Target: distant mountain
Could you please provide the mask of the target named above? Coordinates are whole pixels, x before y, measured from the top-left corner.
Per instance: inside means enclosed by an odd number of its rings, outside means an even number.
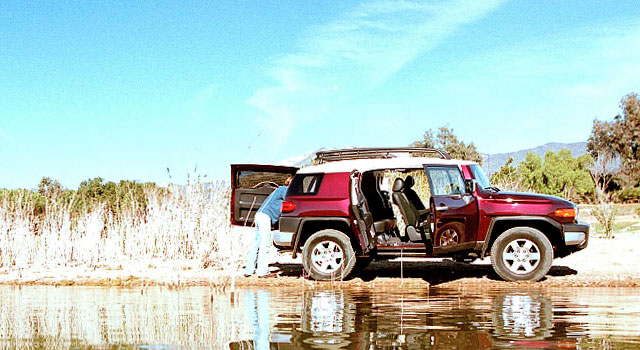
[[[579,142],[575,143],[549,143],[530,149],[522,150],[508,153],[482,154],[483,158],[483,168],[488,175],[500,169],[510,157],[514,157],[514,165],[516,165],[525,159],[527,153],[532,151],[544,158],[545,152],[550,151],[557,152],[563,149],[569,149],[574,157],[577,157],[586,153],[587,153],[587,142]]]
[[[579,142],[575,143],[548,143],[531,149],[527,149],[508,153],[482,154],[483,158],[483,168],[488,176],[499,169],[510,157],[514,157],[514,165],[516,165],[525,159],[527,153],[532,151],[544,158],[545,152],[550,151],[558,152],[563,149],[569,149],[575,158],[586,153],[587,142]],[[317,152],[327,150],[326,148],[321,148],[317,150],[283,160],[276,164],[280,165],[300,167],[310,165],[315,157]]]

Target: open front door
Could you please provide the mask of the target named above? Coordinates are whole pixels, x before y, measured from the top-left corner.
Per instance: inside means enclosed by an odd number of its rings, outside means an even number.
[[[436,166],[425,166],[429,181],[431,190],[430,210],[432,214],[432,240],[435,254],[439,251],[444,253],[464,249],[475,240],[477,221],[477,205],[475,197],[465,193],[465,185],[461,170],[456,166],[449,166],[440,165]]]
[[[294,175],[299,168],[282,166],[249,164],[233,164],[231,167],[231,191],[230,215],[232,225],[238,225],[249,226],[253,225],[254,217],[256,212],[265,199],[278,187],[284,185],[285,181],[289,175]]]

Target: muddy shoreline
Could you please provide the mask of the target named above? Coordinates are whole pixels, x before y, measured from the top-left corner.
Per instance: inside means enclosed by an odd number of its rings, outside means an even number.
[[[592,238],[588,248],[565,258],[554,260],[553,266],[545,278],[538,282],[506,282],[499,279],[492,269],[488,258],[469,264],[454,262],[448,259],[406,259],[402,261],[384,261],[374,262],[353,278],[345,281],[317,282],[303,277],[303,270],[299,262],[284,257],[270,267],[279,274],[270,278],[243,277],[240,271],[233,272],[212,268],[202,268],[200,262],[168,262],[164,264],[125,264],[107,267],[66,267],[42,269],[0,269],[0,285],[44,285],[67,286],[74,285],[128,287],[163,286],[174,288],[193,286],[209,286],[216,289],[259,287],[276,288],[285,287],[311,289],[318,288],[350,288],[355,287],[378,288],[400,288],[419,287],[442,288],[528,288],[569,287],[640,287],[640,255],[636,235],[625,235],[614,239]]]

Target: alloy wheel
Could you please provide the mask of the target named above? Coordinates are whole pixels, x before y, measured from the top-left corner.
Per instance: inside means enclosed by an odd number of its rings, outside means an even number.
[[[503,263],[512,273],[521,275],[529,273],[536,269],[540,261],[541,256],[539,247],[531,240],[524,238],[519,238],[512,241],[504,248],[502,256]]]
[[[445,246],[454,245],[459,243],[459,237],[458,232],[452,229],[446,229],[441,233],[439,242],[441,246]]]
[[[326,240],[320,242],[312,248],[311,261],[316,269],[323,273],[329,274],[337,272],[342,267],[344,260],[344,253],[340,245],[333,241]]]

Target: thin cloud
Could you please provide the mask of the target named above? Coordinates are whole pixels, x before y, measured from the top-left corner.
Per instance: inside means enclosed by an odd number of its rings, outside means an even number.
[[[625,94],[637,88],[637,83],[640,79],[640,51],[628,49],[634,47],[640,47],[640,23],[627,23],[623,24],[613,24],[608,28],[577,28],[572,32],[542,41],[516,43],[511,47],[495,52],[490,52],[474,58],[469,64],[470,69],[478,71],[483,68],[485,76],[491,76],[493,81],[504,86],[521,86],[531,82],[544,82],[538,92],[547,95],[547,100],[556,99],[568,106],[574,105],[584,108],[585,112],[592,111],[598,114],[603,111],[617,108],[616,102]],[[463,80],[451,83],[469,86],[469,82]],[[587,114],[587,118],[593,118],[594,114]],[[485,85],[485,80],[479,83]],[[477,86],[470,86],[471,90]]]
[[[340,98],[348,98],[378,87],[404,66],[420,55],[435,47],[458,30],[460,26],[480,19],[501,5],[502,0],[486,1],[461,0],[423,3],[416,1],[381,1],[363,4],[331,22],[310,28],[309,32],[302,38],[298,51],[284,56],[275,61],[268,70],[268,74],[274,81],[273,85],[257,90],[247,101],[264,114],[259,121],[268,137],[276,136],[274,146],[282,146],[293,130],[297,119],[303,117],[312,119],[322,114],[323,109]]]

